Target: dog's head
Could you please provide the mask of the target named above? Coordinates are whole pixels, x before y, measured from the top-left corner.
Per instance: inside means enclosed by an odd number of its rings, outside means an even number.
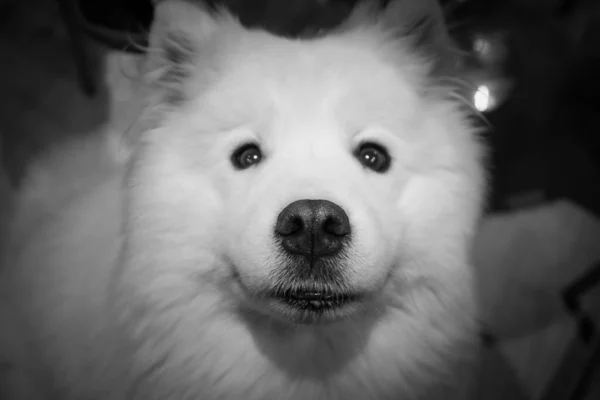
[[[311,323],[332,321],[387,307],[419,307],[419,293],[435,291],[459,291],[464,285],[455,283],[468,278],[468,246],[479,211],[483,185],[478,142],[463,106],[450,83],[453,65],[439,16],[422,5],[429,2],[396,1],[382,9],[370,4],[359,5],[343,24],[325,35],[295,40],[245,28],[226,12],[214,12],[185,2],[165,1],[158,6],[147,73],[150,91],[148,113],[156,125],[141,136],[132,174],[132,241],[150,264],[155,272],[170,276],[163,280],[192,292],[195,285],[213,282],[240,306],[287,321]]]

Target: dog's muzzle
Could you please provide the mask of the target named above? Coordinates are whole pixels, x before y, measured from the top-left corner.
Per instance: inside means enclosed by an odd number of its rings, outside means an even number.
[[[351,225],[347,214],[339,205],[326,200],[312,200],[307,199],[296,201],[290,204],[279,214],[275,228],[275,238],[281,248],[284,264],[277,277],[277,286],[269,295],[292,314],[294,310],[303,315],[302,320],[312,320],[317,316],[332,315],[357,300],[360,296],[352,292],[345,283],[344,274],[344,266],[345,262],[344,251],[351,241]]]

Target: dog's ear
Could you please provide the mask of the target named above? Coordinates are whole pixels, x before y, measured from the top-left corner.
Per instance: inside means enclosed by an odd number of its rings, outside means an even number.
[[[384,7],[381,17],[382,23],[389,28],[397,30],[398,34],[408,37],[417,50],[424,52],[434,63],[434,70],[448,67],[456,61],[455,45],[450,37],[445,20],[443,9],[438,0],[390,0]]]
[[[145,81],[154,88],[156,93],[162,93],[162,102],[172,104],[184,99],[184,81],[190,76],[203,45],[207,43],[217,31],[226,18],[223,14],[210,8],[201,1],[171,0],[163,0],[157,3],[154,13],[154,19],[149,36],[149,45],[144,68]]]
[[[210,37],[217,27],[218,23],[215,11],[203,2],[199,1],[185,0],[164,0],[157,2],[154,11],[154,19],[150,31],[149,43],[151,48],[157,49],[170,44],[169,38],[173,35],[184,35],[188,36],[190,40],[196,40],[200,41],[204,38]]]
[[[443,13],[443,9],[437,0],[391,0],[385,5],[381,17],[385,25],[392,27],[398,27],[405,31],[405,33],[414,36],[420,43],[425,44],[437,45],[449,42],[449,37]]]
[[[457,56],[456,47],[449,34],[446,24],[442,7],[437,0],[362,0],[357,4],[347,20],[341,25],[341,29],[350,29],[367,24],[374,24],[379,26],[394,37],[410,45],[419,53],[427,57],[431,64],[431,71],[432,75],[449,73],[448,69],[457,67]]]

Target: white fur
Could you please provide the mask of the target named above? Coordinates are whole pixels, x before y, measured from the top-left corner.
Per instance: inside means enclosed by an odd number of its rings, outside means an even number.
[[[124,165],[102,141],[65,146],[39,162],[19,196],[9,255],[0,280],[2,294],[10,304],[12,322],[21,326],[1,354],[8,354],[15,370],[49,398],[74,399],[464,399],[465,380],[476,349],[476,313],[469,256],[470,242],[479,215],[483,186],[480,148],[472,128],[457,105],[441,92],[424,90],[428,65],[401,39],[395,39],[374,21],[313,41],[293,41],[242,28],[231,18],[215,19],[184,4],[185,16],[209,23],[196,33],[193,24],[182,24],[203,46],[185,90],[189,102],[160,111],[159,124],[141,135],[132,160]],[[295,326],[272,316],[239,287],[252,291],[268,282],[271,272],[278,268],[270,235],[277,215],[288,203],[301,198],[324,198],[343,206],[352,221],[354,236],[348,276],[351,286],[376,295],[366,314],[325,326]],[[376,140],[387,147],[394,160],[390,172],[379,175],[362,167],[351,153],[362,139]],[[228,160],[235,147],[249,139],[259,141],[266,160],[251,170],[235,171]]]

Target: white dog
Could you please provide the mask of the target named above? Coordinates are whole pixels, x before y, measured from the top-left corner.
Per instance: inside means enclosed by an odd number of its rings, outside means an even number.
[[[93,140],[65,145],[38,162],[18,196],[1,284],[3,318],[0,354],[10,368],[1,381],[12,399],[379,399],[463,399],[478,346],[475,302],[469,254],[472,238],[480,213],[484,183],[481,147],[467,110],[443,78],[453,76],[454,65],[440,16],[422,1],[396,1],[382,10],[373,4],[360,4],[344,24],[325,35],[293,40],[245,28],[225,12],[214,12],[186,2],[171,0],[158,4],[147,65],[145,108],[128,161],[121,162],[111,149]]]

